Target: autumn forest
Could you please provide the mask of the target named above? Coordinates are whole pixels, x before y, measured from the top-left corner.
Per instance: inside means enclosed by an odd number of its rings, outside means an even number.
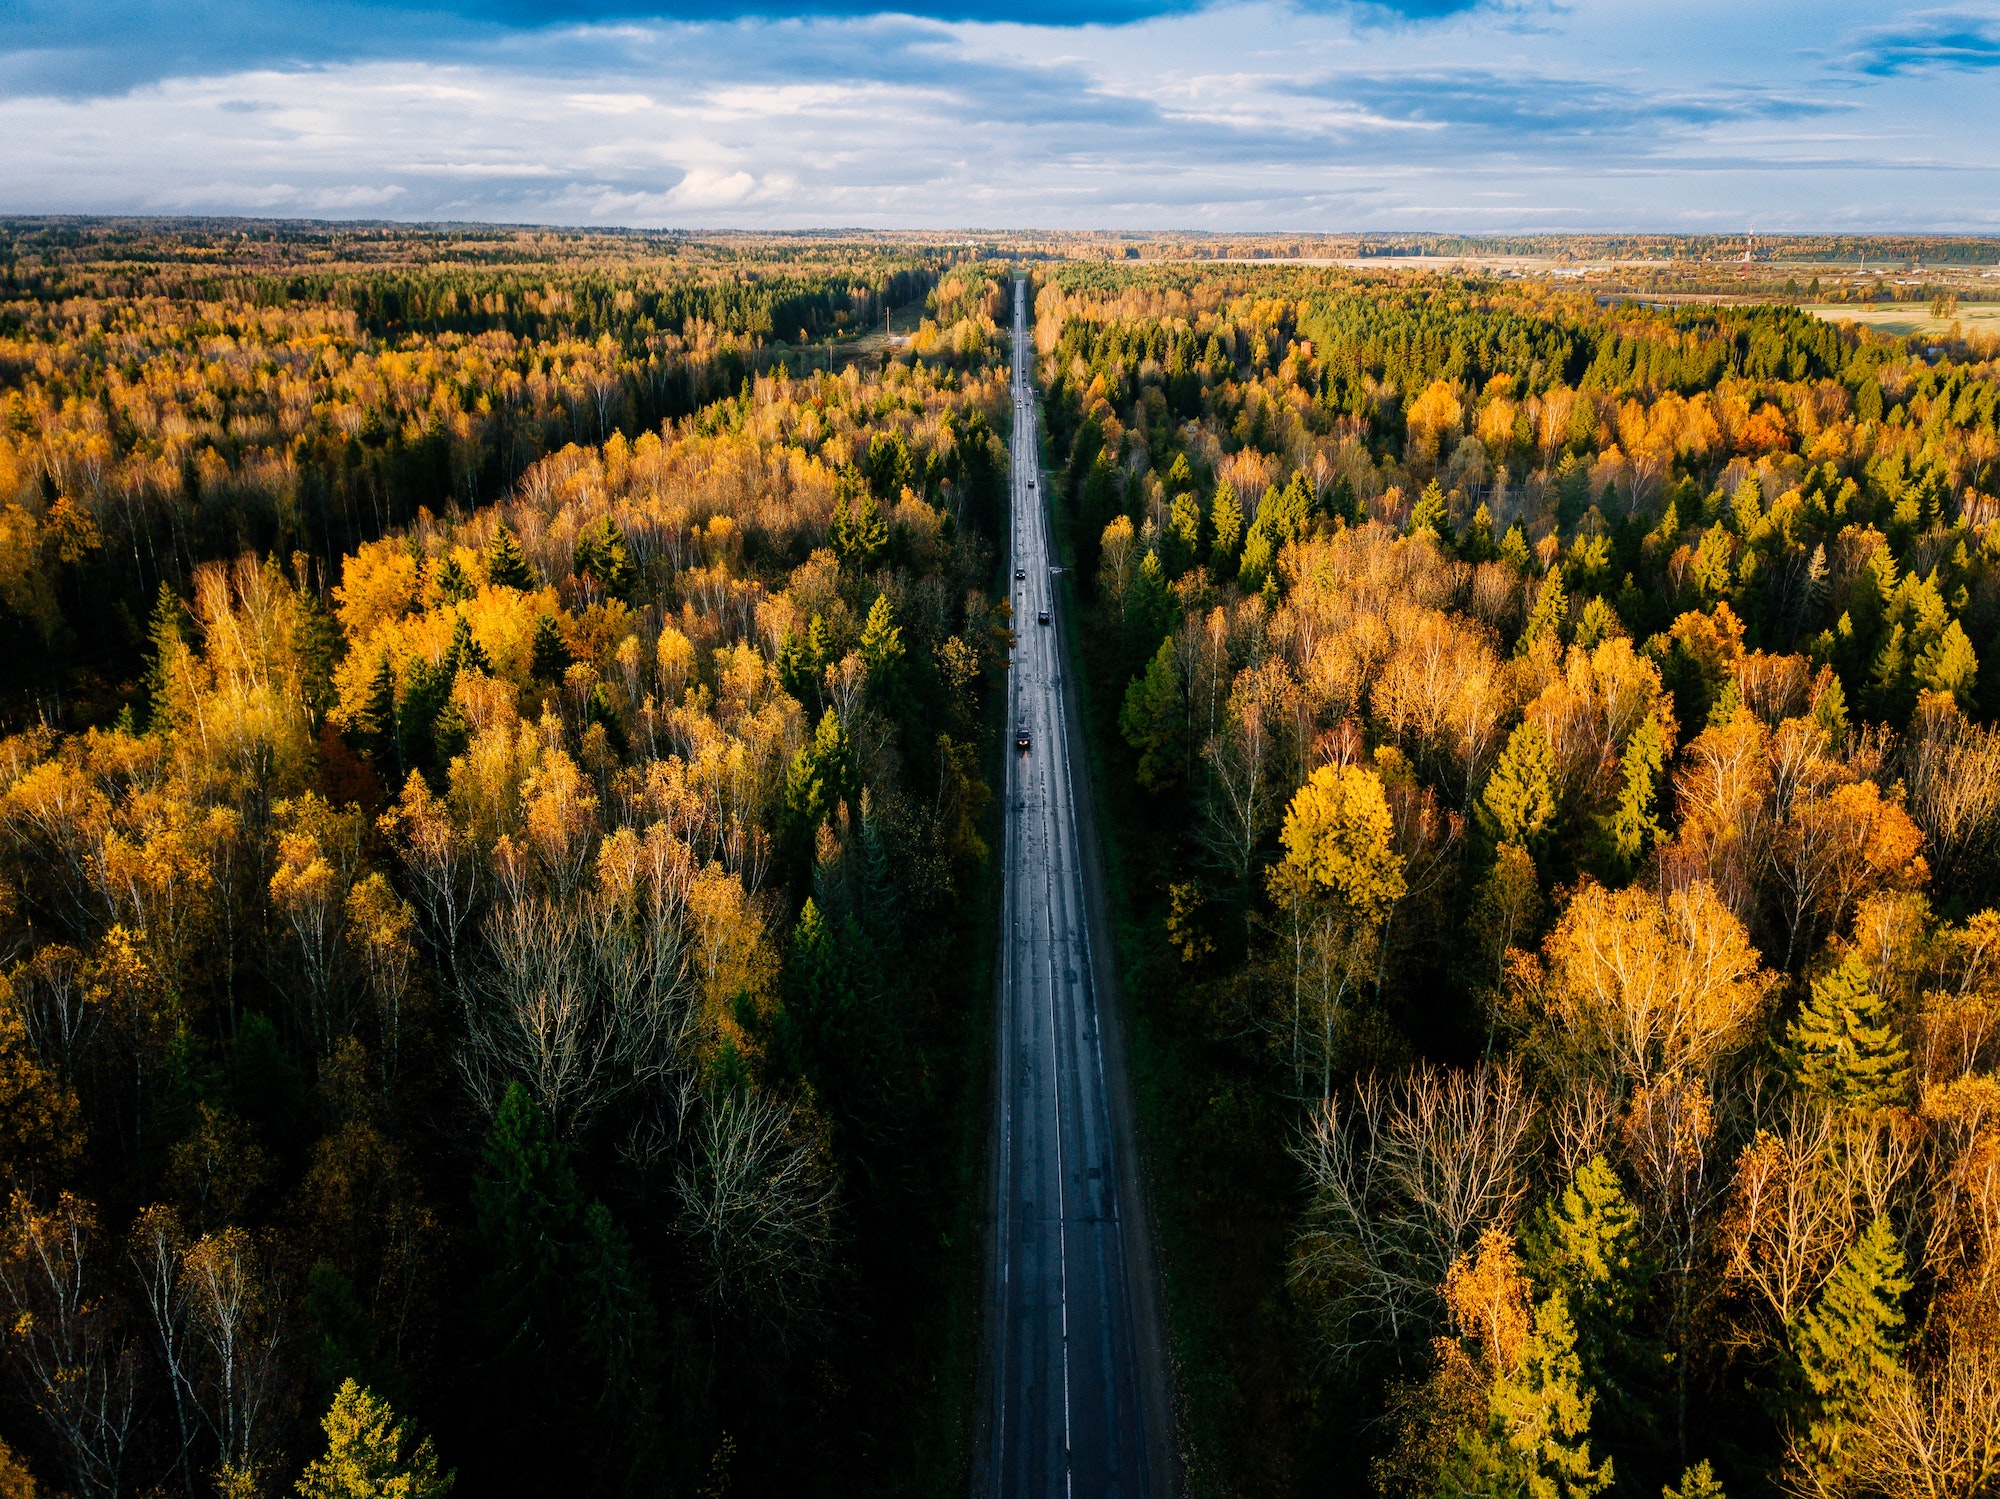
[[[1011,279],[1026,274],[1066,640],[1082,704],[1189,1494],[1952,1497],[2000,1493],[2000,338],[1973,330],[1894,336],[1714,286],[1650,299],[1545,277],[1327,266],[1096,262],[910,237],[816,239],[14,220],[0,230],[0,1496],[959,1494],[974,1460],[1008,670]]]

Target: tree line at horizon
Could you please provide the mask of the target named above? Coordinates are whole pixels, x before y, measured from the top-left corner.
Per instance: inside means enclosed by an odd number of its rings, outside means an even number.
[[[506,494],[533,463],[568,444],[600,445],[617,432],[630,441],[741,391],[745,378],[774,367],[769,344],[849,340],[881,325],[884,305],[924,304],[937,331],[918,341],[929,363],[980,362],[992,332],[979,272],[950,273],[949,255],[888,250],[770,261],[602,236],[524,237],[533,253],[518,262],[452,258],[442,236],[418,232],[273,241],[158,229],[132,237],[99,228],[53,249],[20,232],[0,241],[0,633],[8,663],[0,677],[7,713],[96,716],[133,675],[154,593],[163,581],[185,595],[199,563],[247,550],[284,557],[301,550],[330,571],[360,544],[412,525],[419,511],[467,511]],[[798,374],[829,354],[787,353]],[[217,242],[193,261],[176,257],[193,240]],[[358,238],[372,253],[348,260]]]

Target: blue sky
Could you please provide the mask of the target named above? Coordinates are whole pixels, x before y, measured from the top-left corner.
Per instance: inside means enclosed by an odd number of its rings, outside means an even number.
[[[0,0],[0,211],[200,213],[701,227],[1108,227],[1240,230],[2000,230],[2000,2],[1900,9],[1844,0],[1569,0],[1194,3],[1190,0],[959,0],[888,12],[854,0],[363,0]]]

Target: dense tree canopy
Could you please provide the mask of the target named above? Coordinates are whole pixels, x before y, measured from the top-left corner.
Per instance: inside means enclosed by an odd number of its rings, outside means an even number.
[[[940,1383],[968,1282],[978,1112],[989,689],[1005,668],[1009,615],[991,596],[1004,491],[1005,382],[980,337],[937,361],[751,374],[703,274],[663,271],[678,330],[622,339],[505,321],[413,332],[414,296],[364,272],[191,300],[34,278],[7,327],[5,448],[11,626],[57,640],[105,577],[146,588],[129,680],[99,662],[113,699],[11,722],[0,744],[0,1157],[9,1196],[0,1236],[8,1452],[70,1494],[392,1495],[629,1493],[879,1490],[888,1471],[919,1487],[963,1461],[966,1364]],[[516,416],[537,432],[503,458],[498,487],[418,488],[318,549],[303,532],[314,444],[459,442],[476,468]],[[275,507],[278,529],[218,542],[196,528],[214,488]],[[650,405],[649,368],[697,370],[738,347],[744,360]],[[54,534],[95,540],[54,569],[34,549]],[[520,384],[561,364],[578,400]],[[587,265],[544,296],[595,297]],[[867,544],[844,546],[838,517],[861,509]],[[610,382],[597,409],[583,366]]]
[[[1992,1032],[2000,988],[1983,949],[2000,842],[2000,354],[1992,339],[1891,340],[1776,306],[1608,301],[1547,284],[1313,269],[1060,267],[1039,285],[1035,334],[1081,591],[1103,625],[1082,633],[1114,758],[1112,792],[1135,920],[1162,936],[1136,958],[1152,1112],[1198,1458],[1246,1492],[1510,1493],[1986,1493],[2000,1446],[1991,1296]]]

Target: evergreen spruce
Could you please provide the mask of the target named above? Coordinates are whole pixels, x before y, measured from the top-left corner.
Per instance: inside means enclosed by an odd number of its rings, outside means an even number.
[[[187,648],[185,628],[187,618],[185,609],[169,585],[163,581],[159,586],[154,609],[149,619],[145,677],[150,725],[158,731],[171,726],[174,694],[173,674],[178,670]]]
[[[568,1249],[576,1240],[585,1206],[565,1147],[556,1137],[546,1117],[520,1082],[509,1083],[487,1135],[471,1197],[478,1237],[488,1259],[487,1305],[499,1343],[511,1348],[550,1347],[560,1336],[559,1304]]]
[[[1850,726],[1845,693],[1838,675],[1829,667],[1822,667],[1816,679],[1810,709],[1810,716],[1826,735],[1830,749],[1838,751],[1843,747]]]
[[[1270,532],[1260,518],[1251,524],[1244,540],[1238,568],[1238,586],[1246,594],[1258,592],[1269,579],[1276,550]]]
[[[1413,506],[1406,525],[1405,534],[1411,536],[1427,534],[1448,549],[1452,543],[1447,499],[1437,480],[1433,478],[1426,486]]]
[[[867,689],[880,705],[886,704],[900,685],[905,656],[900,627],[896,625],[892,605],[886,592],[877,595],[870,609],[860,637],[859,648],[867,673]]]
[[[1125,739],[1141,755],[1135,773],[1140,784],[1152,792],[1164,792],[1179,780],[1186,757],[1185,708],[1173,636],[1162,639],[1159,648],[1143,672],[1133,678],[1126,691],[1118,722]]]
[[[1950,694],[1962,708],[1971,708],[1973,691],[1977,682],[1979,663],[1971,643],[1959,621],[1954,620],[1918,655],[1913,672],[1916,684],[1925,690]]]
[[[1219,579],[1226,579],[1236,571],[1238,554],[1243,535],[1243,513],[1232,486],[1224,482],[1217,485],[1211,504],[1210,520],[1214,539],[1210,562],[1213,573]]]
[[[1163,567],[1156,552],[1149,551],[1135,570],[1125,603],[1125,625],[1127,660],[1135,664],[1151,657],[1157,650],[1160,640],[1171,630],[1176,614],[1176,601],[1169,588]],[[1246,547],[1246,567],[1249,554]]]
[[[474,585],[455,555],[447,555],[434,565],[433,576],[436,590],[440,598],[447,604],[456,604],[472,596],[475,591]]]
[[[377,668],[370,681],[357,722],[363,748],[380,772],[395,772],[395,784],[400,785],[407,775],[403,754],[397,675],[386,650],[379,658]]]
[[[453,676],[462,671],[473,671],[490,675],[492,671],[491,659],[473,636],[467,616],[461,613],[455,617],[452,636],[445,660],[448,668]]]
[[[1481,795],[1479,807],[1482,821],[1500,841],[1534,847],[1547,831],[1556,813],[1554,752],[1542,727],[1530,719],[1515,727]]]
[[[574,549],[573,564],[577,575],[590,577],[608,597],[622,600],[628,598],[635,583],[635,576],[624,537],[610,516],[606,514],[580,532]]]
[[[1635,1325],[1656,1268],[1645,1250],[1639,1214],[1625,1194],[1615,1170],[1601,1154],[1580,1166],[1569,1184],[1547,1202],[1523,1235],[1525,1265],[1537,1285],[1561,1289],[1575,1318],[1578,1354],[1588,1380],[1603,1398],[1608,1432],[1629,1447],[1644,1439],[1651,1423],[1648,1396],[1668,1367],[1663,1349]]]
[[[1710,705],[1707,720],[1707,728],[1725,728],[1745,709],[1740,685],[1733,673],[1724,680],[1719,691]]]
[[[1482,502],[1476,509],[1460,541],[1459,554],[1467,561],[1475,564],[1495,559],[1498,554],[1491,513],[1487,505]]]
[[[1525,1264],[1537,1284],[1561,1287],[1581,1327],[1594,1322],[1621,1326],[1629,1322],[1642,1300],[1651,1272],[1641,1244],[1639,1215],[1626,1196],[1616,1173],[1602,1154],[1580,1165],[1570,1182],[1544,1205],[1524,1237]]]
[[[503,519],[498,525],[485,553],[485,563],[489,581],[496,586],[525,590],[532,589],[537,581],[514,532]]]
[[[1847,1251],[1812,1306],[1798,1318],[1791,1339],[1804,1381],[1813,1398],[1813,1411],[1801,1441],[1795,1446],[1795,1458],[1813,1472],[1830,1478],[1839,1475],[1845,1450],[1872,1386],[1899,1370],[1904,1318],[1899,1299],[1911,1289],[1902,1252],[1887,1218],[1877,1216]]]
[[[1684,1472],[1679,1488],[1663,1488],[1663,1499],[1725,1499],[1723,1487],[1713,1474],[1710,1463],[1705,1459]]]
[[[1442,1493],[1484,1499],[1587,1499],[1608,1489],[1613,1481],[1613,1460],[1593,1463],[1588,1434],[1595,1403],[1575,1347],[1575,1333],[1563,1293],[1558,1289],[1539,1304],[1517,1368],[1500,1372],[1489,1395],[1490,1414],[1485,1429],[1466,1432],[1441,1475]]]
[[[1812,983],[1807,1001],[1788,1027],[1785,1056],[1801,1091],[1840,1107],[1868,1110],[1900,1103],[1908,1096],[1909,1059],[1886,998],[1875,990],[1865,963],[1851,954],[1835,968]]]
[[[850,483],[844,483],[837,498],[829,534],[831,545],[843,568],[856,573],[865,573],[870,569],[887,545],[888,529],[878,510],[874,494],[864,485]]]
[[[1577,649],[1588,652],[1613,634],[1619,623],[1615,609],[1600,596],[1590,596],[1579,613],[1572,643]]]
[[[1526,656],[1537,642],[1548,636],[1559,641],[1568,612],[1568,600],[1565,592],[1561,564],[1553,564],[1539,587],[1536,600],[1517,643],[1516,655]]]
[[[552,614],[541,614],[537,619],[532,643],[531,673],[537,681],[559,682],[574,659]]]
[[[1664,731],[1656,712],[1650,714],[1632,731],[1620,759],[1620,796],[1605,825],[1613,859],[1622,871],[1634,868],[1662,831],[1656,815],[1658,786],[1665,759]]]

